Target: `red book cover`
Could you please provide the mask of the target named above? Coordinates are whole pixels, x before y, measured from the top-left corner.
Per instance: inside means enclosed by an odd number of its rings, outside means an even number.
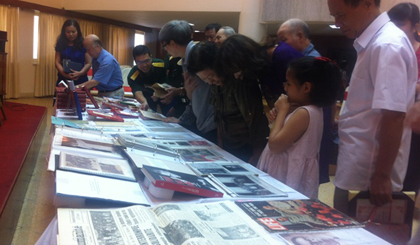
[[[118,116],[120,116],[124,118],[137,118],[140,117],[136,114],[129,112],[118,109],[114,107],[113,108],[112,106],[111,111]]]
[[[95,116],[95,117],[99,117],[115,121],[124,122],[124,119],[121,117],[113,114],[109,114],[96,111],[92,110],[88,110],[88,115]]]
[[[143,165],[142,171],[150,181],[155,187],[167,189],[182,192],[205,197],[223,197],[223,193],[221,192],[205,179],[198,176],[155,167]]]

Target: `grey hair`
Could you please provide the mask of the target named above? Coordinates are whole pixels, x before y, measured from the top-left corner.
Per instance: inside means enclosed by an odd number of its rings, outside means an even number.
[[[306,38],[309,38],[309,28],[306,22],[300,19],[294,18],[293,18],[286,21],[285,24],[289,26],[289,30],[293,32],[293,33],[297,33],[298,31],[302,31],[302,32]]]
[[[224,30],[224,34],[228,37],[237,33],[235,31],[232,27],[228,26],[223,26],[218,30],[221,31],[219,30]]]

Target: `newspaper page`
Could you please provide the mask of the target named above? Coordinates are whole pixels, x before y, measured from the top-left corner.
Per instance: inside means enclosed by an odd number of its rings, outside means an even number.
[[[132,245],[155,244],[171,244],[167,239],[163,231],[159,226],[159,222],[153,212],[148,208],[141,206],[133,206],[125,208],[105,209],[67,209],[59,208],[57,212],[58,220],[59,245],[78,245],[82,244],[86,245],[101,244],[128,244]]]
[[[58,209],[58,223],[60,245],[86,244],[171,244],[178,245],[245,244],[249,245],[256,244],[282,244],[281,242],[273,238],[261,227],[244,214],[233,202],[225,201],[224,202],[200,204],[161,204],[152,209],[140,206],[133,206],[125,208],[111,209]]]
[[[176,245],[221,244],[245,244],[249,245],[272,244],[279,244],[278,241],[274,240],[265,230],[252,220],[232,202],[228,201],[222,201],[224,202],[207,203],[190,205],[164,204],[156,206],[152,209],[159,219],[162,227],[165,232],[170,238],[172,243]]]
[[[315,232],[300,232],[284,234],[278,234],[281,238],[285,239],[290,245],[311,244],[325,244],[348,245],[392,245],[384,240],[378,237],[366,230],[362,228],[353,228],[351,229],[346,229],[334,230]]]

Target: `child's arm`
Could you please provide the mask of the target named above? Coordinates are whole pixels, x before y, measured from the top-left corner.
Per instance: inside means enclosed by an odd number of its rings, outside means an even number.
[[[276,109],[278,113],[269,136],[269,140],[268,142],[270,151],[275,154],[284,152],[296,141],[302,136],[307,129],[309,124],[309,114],[307,110],[303,109],[298,109],[291,117],[285,125],[284,122],[288,113],[290,106],[287,95],[281,95],[277,102],[275,104]]]

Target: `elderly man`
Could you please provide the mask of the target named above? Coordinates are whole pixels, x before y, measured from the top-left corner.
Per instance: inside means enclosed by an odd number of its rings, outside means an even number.
[[[217,144],[217,134],[216,125],[214,119],[214,108],[210,103],[210,85],[206,83],[197,77],[188,73],[187,69],[189,52],[194,45],[194,43],[191,38],[191,29],[187,21],[181,20],[174,20],[165,24],[159,32],[159,40],[168,53],[174,57],[182,57],[182,62],[185,84],[185,90],[191,102],[179,119],[173,118],[167,118],[167,122],[175,122],[190,128],[195,125],[198,130],[198,134],[207,139]]]
[[[406,35],[390,21],[387,13],[380,13],[380,0],[327,0],[330,13],[335,19],[335,23],[348,38],[355,39],[354,44],[358,57],[351,77],[347,100],[339,120],[339,135],[340,139],[337,171],[334,182],[336,188],[334,198],[334,206],[345,213],[347,209],[348,190],[370,191],[370,203],[380,206],[390,202],[392,198],[392,191],[401,191],[403,182],[407,167],[411,136],[411,129],[402,127],[407,110],[414,104],[415,87],[417,79],[417,65],[415,53]]]
[[[91,34],[86,36],[83,42],[83,46],[84,46],[88,54],[93,58],[92,63],[93,75],[92,79],[77,86],[80,87],[84,86],[90,89],[96,87],[98,90],[98,96],[117,97],[123,97],[124,95],[122,75],[120,66],[116,59],[108,52],[104,49],[102,44],[99,38],[95,34]]]
[[[226,26],[224,26],[220,28],[216,35],[215,41],[215,45],[216,43],[217,47],[221,47],[220,46],[223,42],[225,40],[230,36],[236,34],[236,33],[232,27]]]
[[[221,26],[220,24],[216,23],[210,23],[212,24],[208,24],[205,28],[204,35],[205,35],[205,39],[206,41],[215,42],[216,38],[216,34],[220,28]]]
[[[163,60],[152,58],[151,51],[147,46],[143,45],[137,45],[133,50],[133,57],[136,64],[131,70],[127,76],[127,80],[132,90],[133,95],[141,104],[141,109],[146,111],[149,107],[155,112],[159,103],[158,98],[153,98],[154,90],[150,87],[155,83],[165,83],[166,77],[166,72]],[[163,114],[166,114],[166,105],[160,105]]]
[[[309,37],[309,28],[307,24],[303,20],[297,19],[289,19],[281,25],[277,33],[278,41],[282,41],[288,44],[300,52],[305,56],[312,56],[317,57],[321,56],[317,50],[315,50],[314,45],[310,42]]]

